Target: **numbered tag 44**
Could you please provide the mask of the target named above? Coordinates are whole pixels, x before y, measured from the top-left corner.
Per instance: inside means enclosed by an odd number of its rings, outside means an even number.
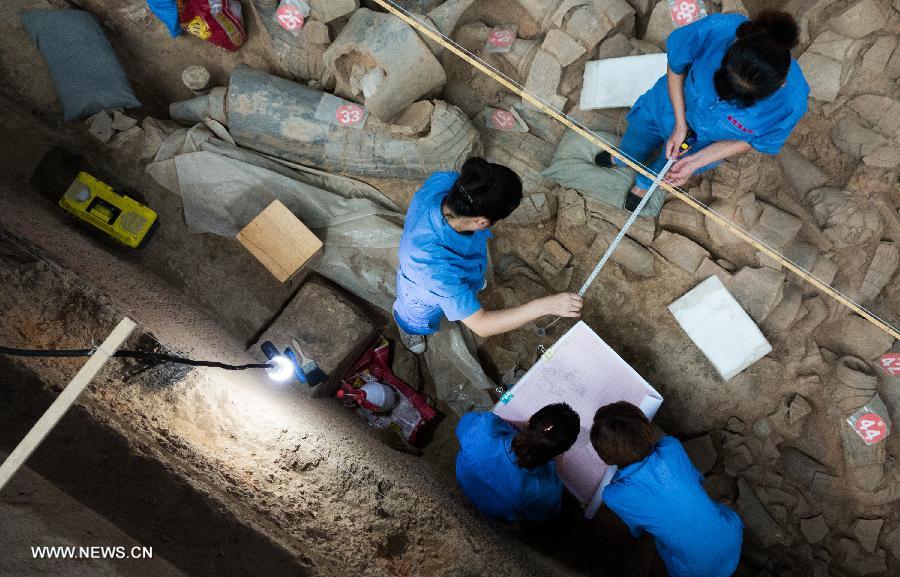
[[[315,114],[316,119],[343,127],[358,129],[363,129],[369,112],[362,106],[358,104],[344,100],[331,94],[325,93],[320,101]]]
[[[484,48],[484,53],[503,53],[511,51],[511,47],[517,36],[517,26],[508,24],[495,27],[491,30]]]
[[[885,439],[890,432],[889,426],[886,420],[869,406],[864,406],[848,418],[847,422],[860,437],[866,445],[873,445]]]
[[[676,28],[692,23],[706,16],[707,12],[703,0],[668,0],[668,5],[672,22]]]

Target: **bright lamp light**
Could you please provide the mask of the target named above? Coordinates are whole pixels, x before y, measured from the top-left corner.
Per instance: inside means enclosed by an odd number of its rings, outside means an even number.
[[[294,367],[292,361],[283,355],[279,355],[271,358],[269,364],[269,366],[266,371],[270,379],[277,382],[283,382],[294,376]]]

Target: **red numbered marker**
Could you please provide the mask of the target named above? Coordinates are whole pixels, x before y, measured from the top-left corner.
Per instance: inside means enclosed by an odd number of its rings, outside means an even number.
[[[361,106],[354,104],[343,104],[336,109],[336,118],[339,124],[344,125],[353,125],[359,123],[363,118],[365,114],[365,110]]]
[[[882,440],[887,434],[887,426],[884,420],[880,416],[875,413],[865,413],[858,418],[854,425],[854,428],[867,444],[873,444]]]
[[[502,131],[509,131],[517,126],[517,122],[515,116],[506,110],[497,109],[493,111],[491,118],[493,126]]]
[[[298,30],[302,28],[305,20],[303,15],[297,7],[282,3],[275,12],[275,17],[281,26],[290,31]]]
[[[900,376],[900,353],[887,353],[881,357],[879,363],[884,371],[893,376]]]
[[[500,28],[494,28],[489,36],[488,43],[497,48],[505,48],[510,47],[516,37],[516,33],[511,30]]]
[[[671,7],[671,17],[676,26],[682,26],[693,22],[698,19],[700,10],[698,4],[698,0],[676,0]]]

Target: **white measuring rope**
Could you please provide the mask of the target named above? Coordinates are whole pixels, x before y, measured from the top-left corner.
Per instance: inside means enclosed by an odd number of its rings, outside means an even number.
[[[422,20],[414,13],[397,4],[394,0],[375,0],[380,4],[388,4],[411,20],[441,38],[447,43],[488,69],[494,74],[514,86],[523,94],[527,94],[574,125],[588,133],[623,157],[652,174],[653,170],[645,164],[604,139],[594,131],[563,111],[549,104],[541,97],[512,79],[504,73],[441,32],[437,28]],[[679,192],[710,213],[718,217],[776,255],[785,262],[795,266],[810,278],[815,280],[878,321],[895,332],[900,332],[898,328],[856,301],[843,292],[814,274],[754,235],[682,188],[673,186]],[[545,330],[562,318],[558,318],[543,328]],[[633,224],[632,218],[641,211],[636,210],[629,219]],[[588,286],[597,276],[592,273]],[[620,236],[626,236],[621,230],[617,238],[621,242]],[[650,198],[649,190],[644,198]],[[627,222],[624,231],[631,225]],[[654,181],[654,185],[658,186],[658,182]],[[583,285],[582,290],[588,290]]]

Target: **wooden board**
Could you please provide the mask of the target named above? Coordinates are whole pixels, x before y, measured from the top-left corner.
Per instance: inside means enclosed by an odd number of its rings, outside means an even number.
[[[79,396],[132,332],[136,325],[131,319],[125,317],[121,321],[87,361],[23,439],[0,466],[0,489],[2,489],[56,425],[76,401]]]
[[[250,252],[281,282],[286,282],[321,250],[323,244],[281,201],[275,200],[245,227],[237,234],[237,240]]]

